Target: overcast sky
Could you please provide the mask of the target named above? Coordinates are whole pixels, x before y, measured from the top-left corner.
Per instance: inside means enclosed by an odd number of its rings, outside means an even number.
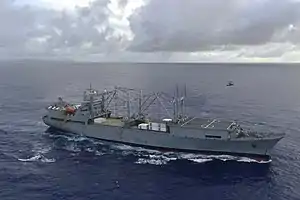
[[[171,0],[33,0],[0,0],[0,58],[22,58],[27,57],[69,59],[97,61],[186,61],[249,62],[289,62],[300,61],[300,0]]]

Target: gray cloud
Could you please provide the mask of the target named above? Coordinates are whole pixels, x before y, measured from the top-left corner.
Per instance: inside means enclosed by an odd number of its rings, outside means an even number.
[[[94,51],[99,52],[108,52],[117,50],[122,44],[120,38],[116,37],[110,37],[115,33],[108,20],[111,14],[108,8],[109,0],[99,0],[92,3],[90,7],[84,8],[79,8],[74,12],[62,12],[53,10],[49,10],[40,7],[26,6],[18,6],[9,0],[0,0],[0,25],[2,28],[0,34],[0,48],[5,50],[7,54],[16,55],[24,54],[29,55],[32,53],[47,54],[49,55],[64,52],[74,53],[80,51],[84,51],[84,48],[89,49],[90,53]],[[127,2],[122,1],[123,4]]]
[[[173,59],[172,52],[211,51],[226,51],[226,57],[230,51],[240,51],[240,56],[267,57],[274,57],[279,56],[290,50],[294,50],[293,46],[282,44],[287,42],[296,44],[300,43],[300,2],[293,0],[213,0],[209,1],[189,0],[148,0],[147,4],[140,8],[128,18],[130,24],[124,24],[124,16],[109,6],[112,1],[116,3],[120,10],[126,10],[131,1],[127,0],[97,0],[91,3],[89,7],[78,8],[73,12],[51,10],[46,8],[30,6],[18,6],[10,0],[0,0],[0,57],[9,55],[22,56],[34,56],[38,55],[55,56],[78,56],[106,54],[111,59],[115,58],[114,52],[121,59],[140,58],[143,52],[151,52],[144,55],[147,60],[155,57],[159,60]],[[250,50],[244,46],[262,45],[270,42],[279,44],[267,50],[263,49]],[[126,33],[131,30],[134,37],[133,39]],[[150,55],[153,51],[156,55]],[[181,53],[179,57],[185,57]],[[142,52],[137,54],[131,52]]]
[[[218,0],[204,1],[188,0],[184,1],[180,0],[151,0],[149,4],[143,7],[134,15],[130,19],[132,29],[135,35],[135,38],[129,49],[135,51],[189,51],[210,50],[222,45],[256,45],[263,44],[270,41],[275,33],[290,24],[295,23],[300,20],[300,2],[285,0],[268,0],[264,1],[246,0]]]
[[[40,26],[44,24],[55,12],[50,10],[44,9],[38,9],[28,6],[18,6],[14,4],[14,1],[8,0],[0,0],[0,25],[1,29],[0,34],[0,49],[1,53],[0,57],[18,56],[23,56],[28,53],[26,50],[27,43],[33,38],[42,36],[43,32],[40,30]]]
[[[239,54],[240,57],[247,57],[249,58],[254,57],[258,57],[273,58],[280,57],[286,53],[291,51],[296,50],[296,46],[289,43],[272,43],[272,44],[260,46],[255,48],[241,48]]]
[[[104,50],[100,48],[106,48],[108,51],[111,46],[108,46],[109,42],[112,45],[111,41],[107,41],[107,36],[109,36],[113,31],[109,25],[108,21],[109,13],[107,7],[109,0],[101,0],[103,1],[98,1],[92,4],[90,8],[78,8],[75,14],[66,13],[66,12],[61,13],[57,13],[49,19],[44,27],[40,32],[46,35],[51,35],[47,41],[47,45],[48,50],[58,49],[62,49],[69,48],[67,49],[77,48],[79,49],[86,44],[89,44],[90,47],[97,47],[99,51]]]
[[[26,40],[28,34],[30,34],[34,24],[34,17],[32,13],[28,7],[25,7],[17,9],[13,7],[12,8],[11,1],[7,0],[3,0],[1,1],[0,2],[0,23],[1,27],[0,36],[0,45],[3,49],[3,47],[8,48],[16,48],[22,46]]]
[[[300,22],[299,22],[295,24],[291,24],[287,26],[283,29],[282,30],[277,32],[274,37],[274,41],[281,43],[282,42],[289,42],[295,44],[300,44]]]

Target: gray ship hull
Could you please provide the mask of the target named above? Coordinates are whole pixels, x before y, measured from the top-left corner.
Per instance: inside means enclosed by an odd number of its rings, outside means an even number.
[[[50,127],[58,129],[63,131],[88,137],[108,141],[152,148],[157,149],[166,149],[180,151],[197,152],[223,154],[239,155],[264,158],[269,158],[271,150],[282,137],[262,138],[235,138],[226,140],[212,139],[205,139],[192,136],[191,131],[195,131],[194,135],[204,134],[201,129],[189,130],[173,127],[171,133],[165,133],[153,131],[142,130],[135,128],[130,128],[104,125],[95,123],[91,124],[86,124],[78,122],[73,122],[71,121],[67,122],[52,120],[51,118],[43,117],[44,123]],[[177,134],[188,131],[189,138],[184,134]]]

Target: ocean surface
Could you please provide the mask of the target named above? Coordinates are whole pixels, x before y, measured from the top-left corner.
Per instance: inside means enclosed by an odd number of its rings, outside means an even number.
[[[300,200],[300,192],[300,66],[283,64],[131,64],[118,64],[82,63],[39,61],[1,61],[0,67],[0,200],[110,200],[115,199],[162,200],[204,199],[257,200]],[[224,155],[217,156],[187,153],[163,152],[119,144],[107,143],[87,138],[66,136],[62,133],[48,131],[41,118],[45,112],[45,107],[61,96],[68,100],[81,101],[83,89],[88,88],[90,83],[97,89],[109,88],[116,85],[154,91],[174,92],[175,85],[187,84],[188,95],[195,97],[191,103],[190,113],[194,115],[217,118],[233,119],[263,131],[286,132],[286,137],[277,144],[273,150],[271,160],[267,162],[260,162],[249,158]],[[232,87],[225,87],[229,79],[236,84]]]

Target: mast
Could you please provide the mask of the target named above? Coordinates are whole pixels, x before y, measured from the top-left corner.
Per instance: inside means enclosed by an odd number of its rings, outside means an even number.
[[[115,96],[114,109],[114,115],[117,116],[117,111],[116,110],[118,98],[118,94],[115,89],[116,95]]]
[[[138,113],[139,119],[142,115],[142,90],[140,90],[138,101],[138,105],[139,103],[138,108]]]
[[[175,94],[173,100],[173,109],[174,121],[177,122],[180,120],[183,120],[185,116],[185,107],[186,89],[186,84],[184,88],[184,92],[179,98],[179,88],[177,84],[176,83],[176,87]]]
[[[127,111],[128,119],[130,119],[130,113],[131,115],[130,110],[130,94],[128,90],[127,93]]]
[[[105,104],[105,99],[104,95],[106,94],[102,93],[101,98],[101,112],[104,112]]]
[[[173,107],[173,120],[175,123],[177,119],[176,114],[176,91],[175,89],[173,100],[172,99]]]
[[[176,87],[175,94],[173,100],[173,108],[174,122],[177,122],[178,120],[178,86],[176,83]]]
[[[176,86],[176,114],[177,122],[179,118],[179,113],[180,115],[179,110],[179,96],[178,98],[179,92],[179,88],[177,83]]]
[[[184,93],[182,97],[181,98],[181,117],[183,117],[184,119],[185,115],[185,100],[187,95],[186,94],[186,83],[184,86]]]
[[[93,104],[94,100],[93,95],[90,94],[89,102],[89,106],[91,118],[94,118],[94,109]]]
[[[89,88],[85,93],[85,98],[86,103],[89,108],[90,115],[92,118],[97,117],[105,112],[110,113],[110,109],[116,116],[118,112],[118,102],[121,101],[122,105],[120,105],[122,110],[122,115],[124,114],[127,119],[135,118],[138,119],[142,119],[148,115],[144,112],[151,106],[157,106],[156,102],[165,110],[167,115],[176,123],[182,120],[184,111],[184,98],[178,98],[182,96],[182,94],[179,94],[179,87],[176,83],[176,89],[173,96],[162,92],[160,93],[155,93],[145,94],[141,89],[137,90],[128,88],[119,87],[115,87],[114,90],[109,90],[108,92],[105,88],[104,92],[99,93],[91,87],[91,83]],[[168,113],[173,106],[173,118],[172,113]],[[169,105],[164,106],[165,99]],[[158,110],[161,112],[162,108]]]

